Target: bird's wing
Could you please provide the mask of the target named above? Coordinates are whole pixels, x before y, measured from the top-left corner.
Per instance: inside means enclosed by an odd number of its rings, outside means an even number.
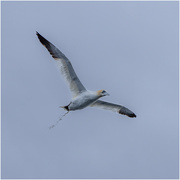
[[[109,110],[120,113],[121,114],[126,115],[132,118],[137,116],[131,111],[127,108],[123,106],[107,102],[99,100],[97,100],[97,101],[89,106],[94,107],[99,107],[103,109]]]
[[[73,68],[71,63],[65,55],[57,48],[51,43],[42,36],[37,32],[36,33],[41,43],[44,45],[55,60],[57,62],[58,68],[59,68],[61,72],[68,84],[70,89],[73,96],[74,97],[87,90],[85,88],[82,84],[76,74]]]

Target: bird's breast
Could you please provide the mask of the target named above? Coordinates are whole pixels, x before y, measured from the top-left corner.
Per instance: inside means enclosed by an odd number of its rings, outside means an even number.
[[[75,110],[82,109],[88,106],[97,100],[99,97],[96,96],[92,94],[90,94],[84,93],[86,94],[82,94],[72,100],[71,104],[69,106],[69,110]]]

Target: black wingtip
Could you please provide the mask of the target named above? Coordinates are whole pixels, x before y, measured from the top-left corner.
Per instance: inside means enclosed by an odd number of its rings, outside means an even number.
[[[51,43],[41,35],[36,31],[36,34],[39,40],[44,46],[48,48],[49,44]]]
[[[131,118],[136,118],[136,115],[131,111],[127,108],[123,107],[119,110],[120,115],[121,114],[126,115]]]
[[[127,115],[132,118],[136,118],[136,116],[133,112],[132,114]]]
[[[36,35],[38,36],[39,40],[44,39],[46,39],[36,31]]]

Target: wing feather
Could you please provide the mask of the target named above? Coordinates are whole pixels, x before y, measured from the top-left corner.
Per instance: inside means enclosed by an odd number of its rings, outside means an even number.
[[[91,104],[91,107],[98,107],[104,109],[109,110],[120,113],[121,114],[126,115],[132,118],[137,116],[131,111],[127,108],[123,106],[107,102],[99,100],[98,99],[95,103]]]
[[[83,92],[87,90],[85,88],[82,84],[76,74],[73,68],[71,63],[67,57],[57,48],[51,43],[42,36],[37,32],[36,31],[36,36],[37,34],[38,38],[42,44],[43,45],[44,45],[52,56],[56,61],[57,65],[68,84],[70,89],[73,96],[73,97],[78,95]]]

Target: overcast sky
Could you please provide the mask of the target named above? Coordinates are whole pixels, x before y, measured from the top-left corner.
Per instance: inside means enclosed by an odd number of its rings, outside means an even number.
[[[125,2],[2,2],[2,89],[2,178],[52,178],[118,178],[143,179],[178,178],[178,59],[178,2],[132,2]],[[88,108],[70,113],[54,128],[49,131],[48,127],[57,121],[59,117],[63,115],[65,111],[57,107],[69,104],[71,96],[66,85],[47,50],[42,46],[36,36],[37,31],[60,49],[71,61],[80,79],[86,88],[92,90],[104,89],[111,95],[102,99],[126,106],[136,114],[137,118],[131,118],[115,113],[94,108]]]

